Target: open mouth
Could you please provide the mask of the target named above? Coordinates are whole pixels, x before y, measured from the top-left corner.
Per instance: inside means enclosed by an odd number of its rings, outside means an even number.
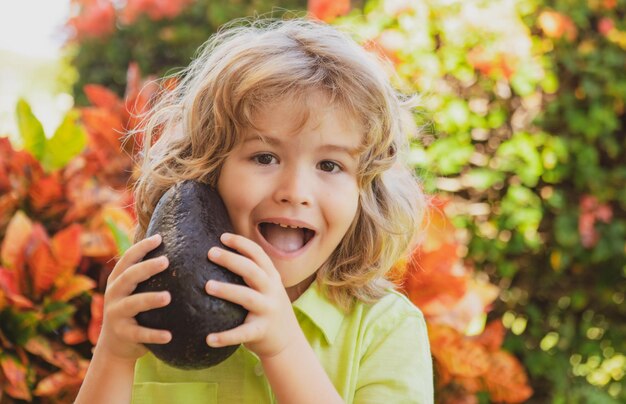
[[[259,224],[259,231],[268,243],[278,250],[289,253],[296,251],[304,247],[315,235],[315,231],[304,227],[292,226],[279,223],[267,222],[263,222]]]

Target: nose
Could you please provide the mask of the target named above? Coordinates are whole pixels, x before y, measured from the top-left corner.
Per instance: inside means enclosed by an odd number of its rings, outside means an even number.
[[[278,179],[274,194],[275,201],[281,204],[301,205],[310,206],[312,202],[312,194],[313,184],[304,169],[285,169],[280,175]]]

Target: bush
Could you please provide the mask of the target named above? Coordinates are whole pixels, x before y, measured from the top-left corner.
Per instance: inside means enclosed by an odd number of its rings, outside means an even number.
[[[93,106],[70,111],[52,137],[46,137],[40,123],[23,100],[18,103],[16,111],[24,150],[15,150],[6,138],[0,138],[0,393],[3,403],[14,399],[30,401],[36,398],[42,402],[70,402],[74,399],[86,372],[92,349],[98,339],[102,317],[103,294],[107,278],[115,263],[115,259],[130,245],[130,237],[135,221],[129,189],[133,172],[133,158],[139,143],[123,142],[119,135],[139,124],[133,116],[148,105],[152,87],[139,77],[137,67],[131,64],[125,102],[119,99],[114,93],[98,85],[86,86],[86,93]]]
[[[101,84],[122,96],[126,82],[126,70],[131,62],[137,63],[141,71],[160,76],[175,69],[187,66],[199,46],[224,23],[236,18],[272,13],[277,17],[282,16],[284,10],[304,10],[307,1],[301,0],[242,0],[231,2],[221,2],[208,0],[128,1],[121,7],[115,7],[119,2],[108,0],[95,2],[86,0],[73,0],[76,14],[68,21],[72,39],[72,63],[78,71],[79,78],[74,85],[74,94],[78,104],[86,105],[87,101],[83,94],[83,87],[87,84]]]
[[[503,288],[491,318],[500,318],[511,333],[503,345],[521,357],[532,378],[533,402],[609,402],[626,400],[624,377],[626,358],[624,313],[626,228],[625,103],[626,99],[624,1],[568,1],[477,2],[421,1],[408,2],[370,1],[362,14],[358,11],[340,21],[363,32],[371,47],[392,59],[400,86],[424,94],[424,110],[419,118],[428,132],[413,144],[412,160],[420,174],[427,178],[428,190],[448,195],[451,200],[446,210],[458,228],[458,239],[466,241],[465,264],[487,275]]]

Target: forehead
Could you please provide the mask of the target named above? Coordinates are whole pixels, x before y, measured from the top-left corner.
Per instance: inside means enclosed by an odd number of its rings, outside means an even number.
[[[284,97],[272,101],[259,108],[253,116],[252,127],[247,131],[248,135],[263,137],[292,137],[305,134],[320,136],[320,140],[345,143],[360,150],[363,146],[365,129],[363,124],[356,114],[335,100],[332,100],[327,96],[319,91],[298,96],[294,95]],[[310,136],[304,136],[304,140]]]

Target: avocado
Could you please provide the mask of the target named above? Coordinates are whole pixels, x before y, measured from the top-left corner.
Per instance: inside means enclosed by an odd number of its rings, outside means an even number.
[[[162,244],[145,256],[143,260],[164,255],[169,259],[169,268],[139,284],[133,293],[168,290],[171,295],[171,302],[167,306],[139,313],[135,318],[141,326],[172,331],[172,340],[166,344],[146,344],[147,348],[158,358],[172,366],[183,369],[199,369],[216,365],[234,353],[238,346],[214,348],[207,345],[206,338],[209,333],[224,331],[242,324],[248,311],[239,305],[208,295],[205,290],[206,282],[210,279],[244,285],[243,279],[229,270],[210,261],[207,256],[208,250],[214,246],[228,249],[219,240],[222,233],[233,231],[227,211],[222,200],[216,190],[201,182],[187,180],[176,184],[165,192],[156,205],[148,227],[146,237],[156,234],[162,235]]]

